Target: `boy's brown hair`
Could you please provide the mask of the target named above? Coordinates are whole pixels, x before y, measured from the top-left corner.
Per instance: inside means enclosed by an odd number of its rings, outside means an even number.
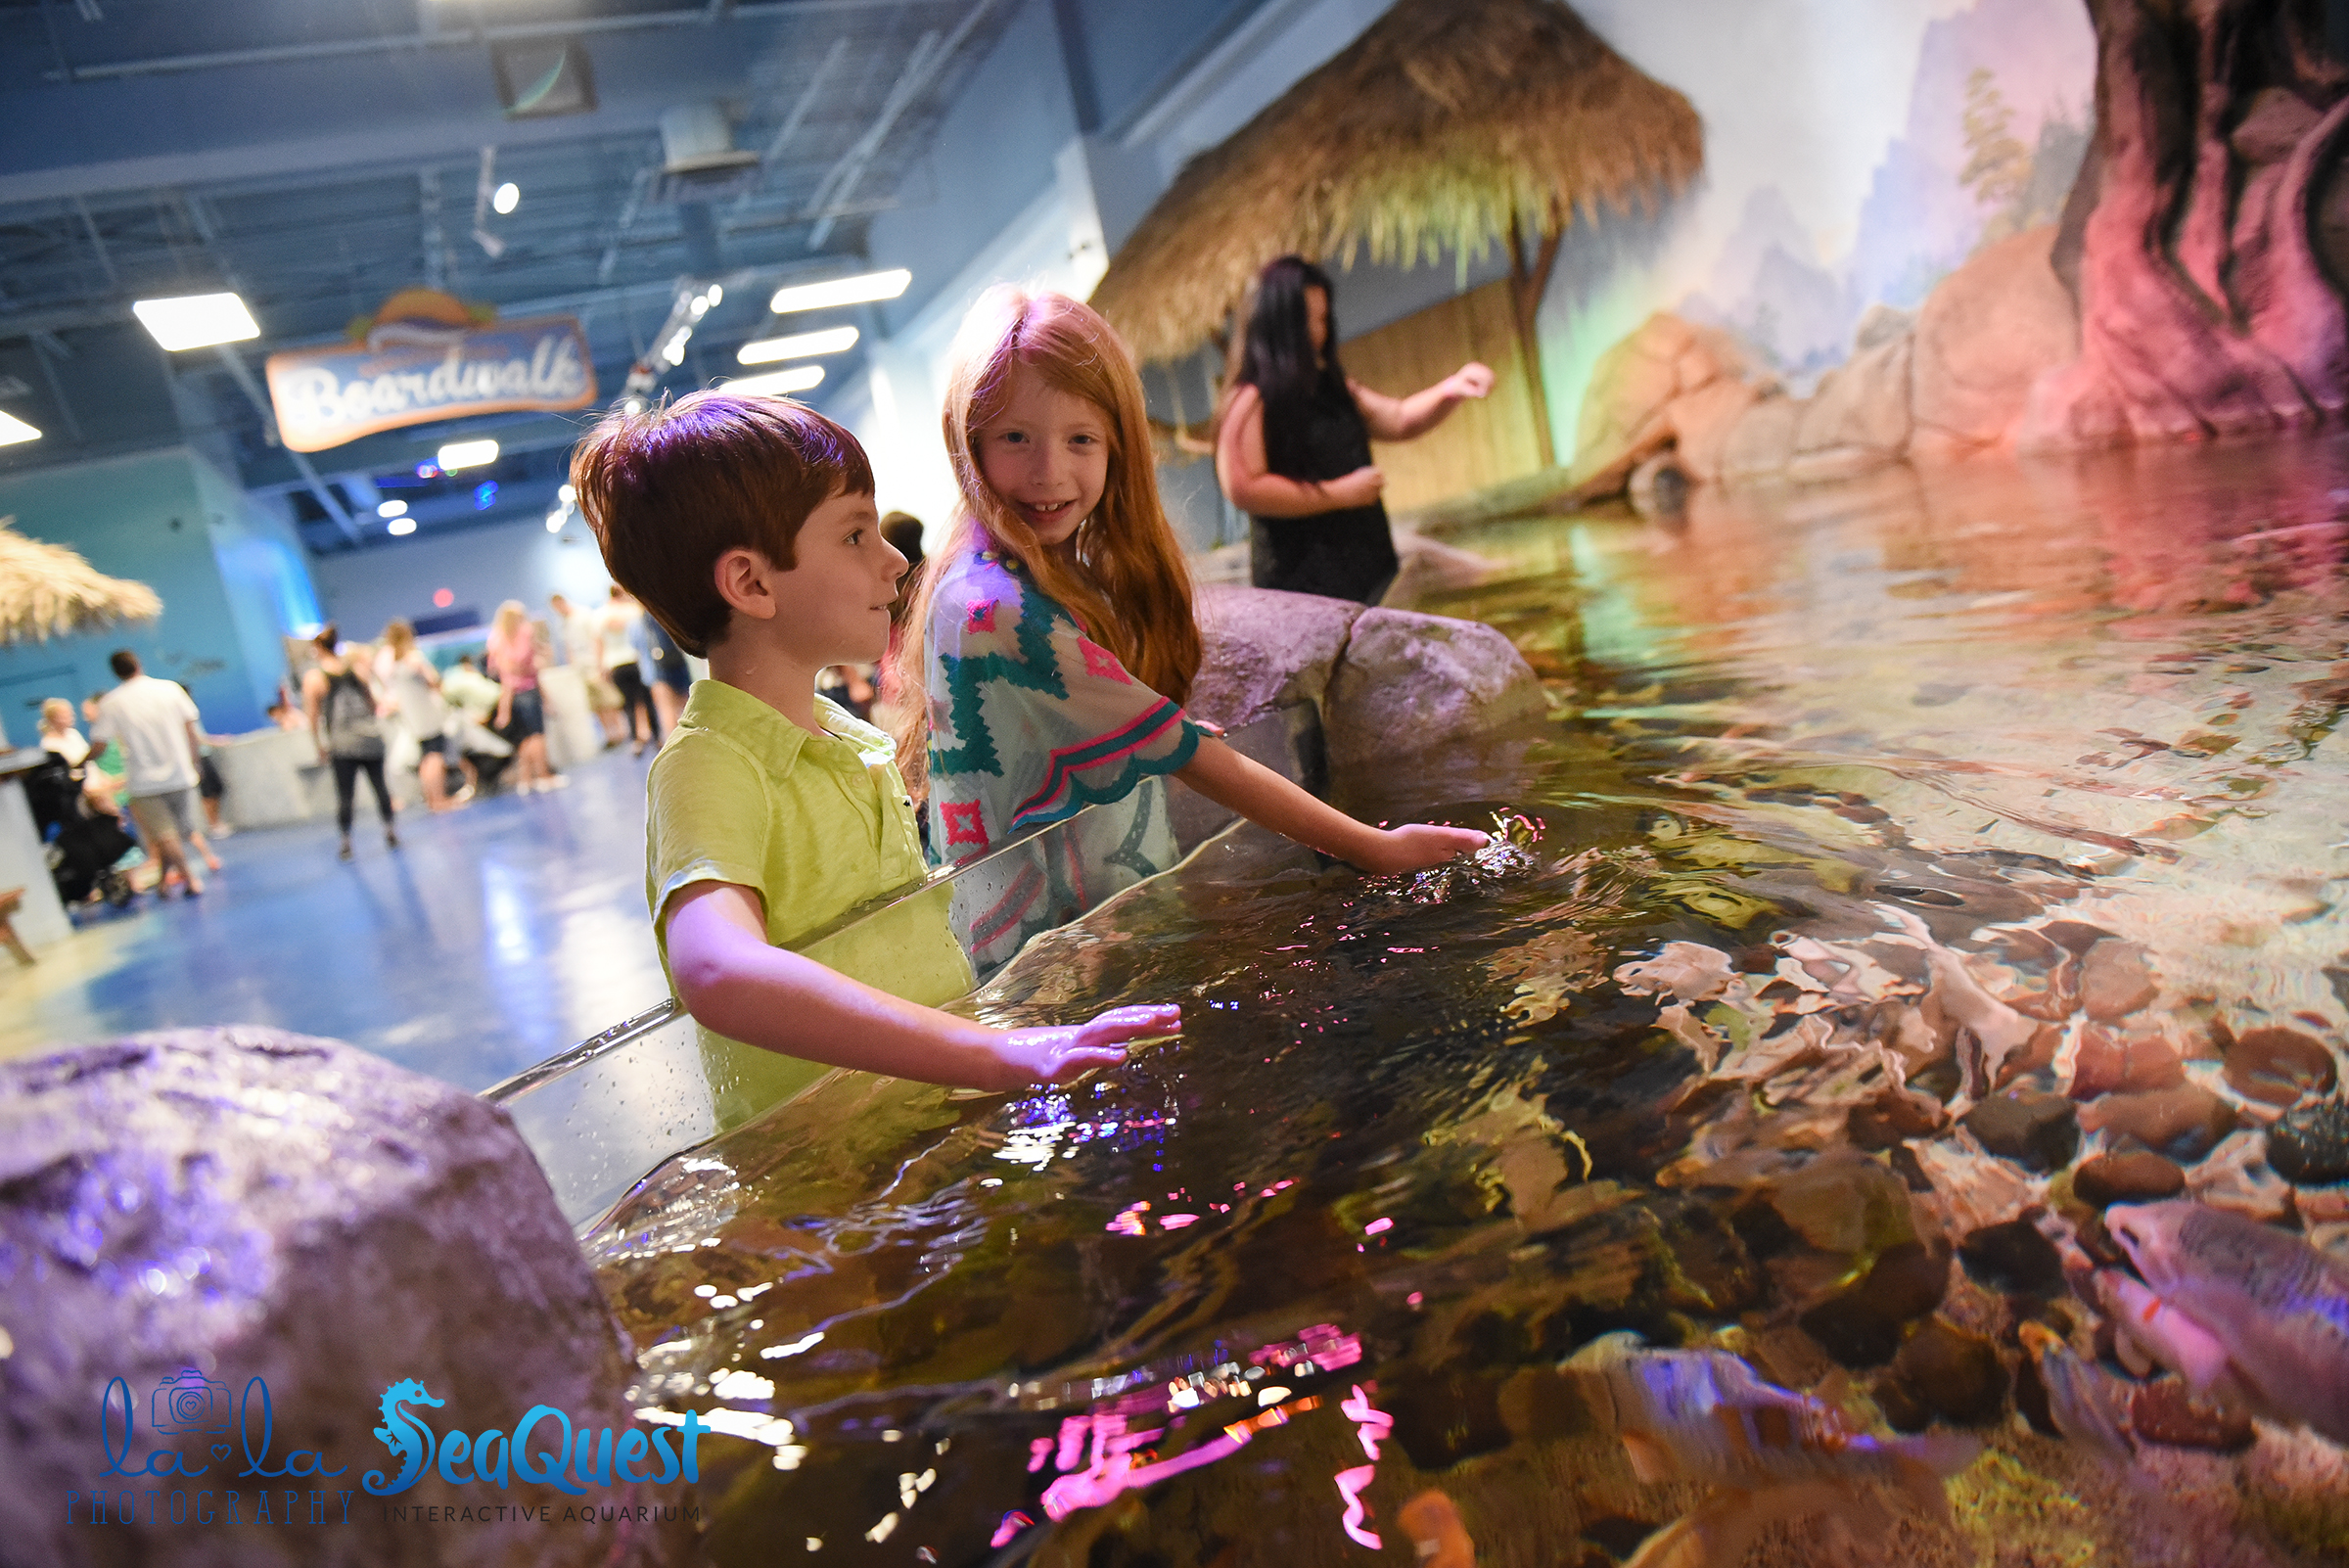
[[[608,570],[686,653],[701,656],[725,633],[732,611],[715,587],[714,565],[732,548],[754,548],[784,571],[795,567],[795,536],[812,510],[837,494],[872,494],[875,483],[867,456],[851,432],[808,407],[784,398],[727,393],[720,391],[699,392],[634,413],[616,411],[603,420],[574,453],[570,475],[581,513],[598,538]]]

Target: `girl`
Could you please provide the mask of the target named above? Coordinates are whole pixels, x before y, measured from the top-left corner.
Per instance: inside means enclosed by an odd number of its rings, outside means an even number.
[[[341,859],[352,859],[351,834],[357,778],[364,772],[376,800],[388,848],[398,848],[393,808],[384,773],[385,747],[379,715],[381,705],[359,662],[340,656],[338,628],[330,623],[315,637],[316,663],[301,676],[302,695],[321,761],[331,764],[336,788]]]
[[[1257,282],[1241,363],[1217,430],[1216,456],[1219,483],[1227,498],[1252,515],[1251,576],[1256,586],[1377,603],[1400,567],[1381,494],[1385,477],[1372,462],[1369,440],[1407,441],[1435,427],[1463,399],[1485,397],[1494,387],[1493,371],[1472,361],[1439,384],[1398,400],[1352,382],[1338,361],[1330,277],[1320,268],[1294,254],[1267,264]]]
[[[516,792],[522,794],[568,787],[569,780],[553,773],[546,757],[543,705],[537,677],[540,663],[535,634],[522,602],[510,599],[498,606],[484,649],[488,671],[500,684],[500,697],[493,727],[515,746]]]
[[[376,667],[377,677],[391,695],[400,718],[419,744],[418,775],[429,810],[438,812],[456,808],[470,802],[472,791],[472,764],[464,760],[449,735],[451,714],[441,695],[438,670],[417,646],[411,622],[396,617],[386,624]],[[447,788],[447,765],[452,759],[466,771],[466,785],[452,797]]]
[[[916,590],[908,622],[925,635],[906,638],[892,661],[893,706],[900,715],[899,753],[917,796],[925,790],[932,858],[959,862],[1031,826],[1066,819],[1089,804],[1109,807],[1040,854],[1015,855],[959,899],[957,912],[981,972],[1008,958],[1025,941],[1176,858],[1163,777],[1171,773],[1235,812],[1373,872],[1434,865],[1487,842],[1479,831],[1421,824],[1384,831],[1358,822],[1201,731],[1181,711],[1202,655],[1186,567],[1160,501],[1139,376],[1106,323],[1084,303],[997,285],[970,312],[951,350],[944,428],[962,502]]]

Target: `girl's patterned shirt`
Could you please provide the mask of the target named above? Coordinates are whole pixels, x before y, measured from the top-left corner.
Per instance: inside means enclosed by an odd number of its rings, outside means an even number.
[[[931,855],[948,864],[969,858],[1033,826],[1064,821],[1089,806],[1103,807],[1067,832],[1047,836],[1035,852],[1010,854],[959,884],[955,919],[982,976],[1010,956],[1031,935],[1070,920],[1120,889],[1171,866],[1177,854],[1162,777],[1190,763],[1201,733],[1175,703],[1145,686],[1032,580],[1014,559],[988,549],[948,562],[932,603],[925,652],[931,726],[928,805]]]

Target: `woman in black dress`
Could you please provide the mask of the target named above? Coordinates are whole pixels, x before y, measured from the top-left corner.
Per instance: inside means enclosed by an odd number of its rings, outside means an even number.
[[[1471,361],[1444,381],[1405,398],[1390,397],[1348,379],[1337,357],[1331,280],[1321,267],[1291,254],[1268,263],[1259,275],[1241,363],[1218,432],[1216,461],[1222,493],[1252,516],[1252,579],[1257,586],[1376,603],[1399,567],[1381,495],[1385,478],[1371,460],[1369,441],[1412,439],[1441,422],[1460,400],[1488,395],[1495,378],[1488,366]]]

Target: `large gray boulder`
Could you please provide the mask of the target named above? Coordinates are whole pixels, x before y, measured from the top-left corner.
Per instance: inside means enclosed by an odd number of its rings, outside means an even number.
[[[550,1464],[564,1430],[630,1433],[627,1350],[539,1170],[503,1113],[458,1090],[337,1042],[248,1027],[152,1034],[0,1066],[0,1562],[30,1565],[616,1564],[665,1561],[680,1538],[687,1486],[535,1484],[513,1467],[511,1434],[536,1405],[552,1407],[529,1432],[532,1471]],[[503,1431],[504,1490],[451,1459],[448,1433]],[[453,1482],[432,1468],[397,1495],[371,1495],[401,1476],[401,1454],[376,1428],[421,1451],[427,1428]],[[387,1425],[388,1391],[410,1378],[440,1405],[413,1401]]]
[[[1362,611],[1329,678],[1320,708],[1330,768],[1338,772],[1462,745],[1540,715],[1546,708],[1538,676],[1502,632],[1481,623],[1388,609]]]
[[[1282,708],[1319,701],[1363,606],[1350,601],[1228,584],[1205,584],[1195,592],[1195,612],[1203,642],[1203,659],[1185,709],[1194,716],[1231,731],[1251,725]]]

